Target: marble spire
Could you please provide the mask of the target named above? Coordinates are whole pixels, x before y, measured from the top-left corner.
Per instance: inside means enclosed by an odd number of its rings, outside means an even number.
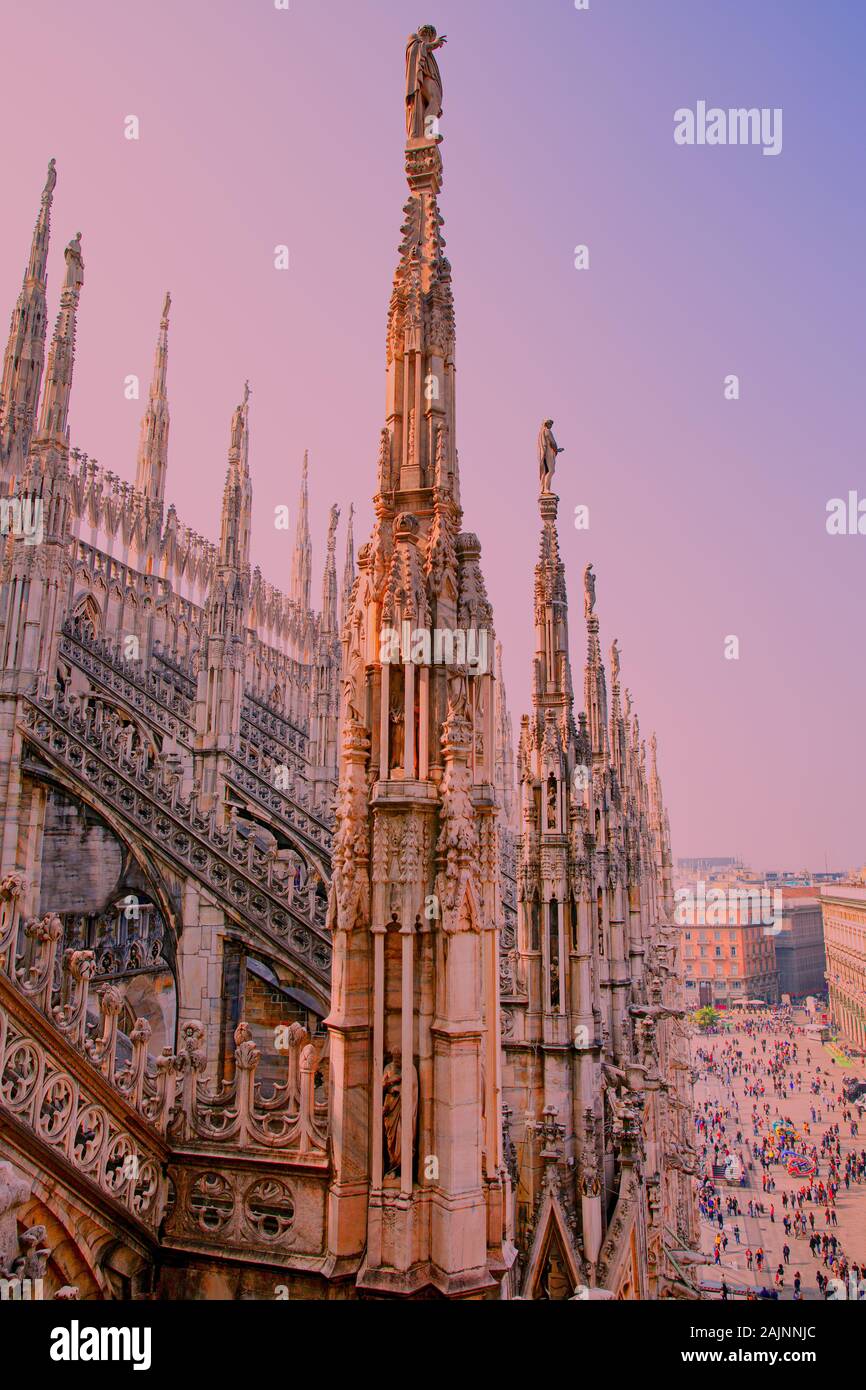
[[[304,612],[309,611],[311,596],[312,558],[312,547],[309,524],[308,472],[308,451],[304,455],[295,542],[292,563],[290,596]]]
[[[230,444],[222,511],[220,549],[220,565],[240,572],[249,568],[252,491],[248,460],[249,442],[249,407],[250,387],[246,382],[242,401],[234,411],[231,425]]]
[[[353,523],[354,505],[350,504],[347,527],[345,555],[340,602],[340,631],[342,631],[349,611],[352,589],[355,577]]]
[[[341,510],[335,503],[330,509],[322,594],[322,628],[325,633],[333,634],[337,633],[337,588],[336,565],[336,531]]]
[[[38,433],[38,442],[59,444],[65,448],[68,444],[68,418],[74,362],[77,309],[84,278],[84,265],[81,250],[81,233],[77,233],[65,249],[66,272],[61,294],[60,307],[48,356]]]
[[[18,460],[14,471],[18,471],[28,451],[36,420],[40,388],[44,369],[47,319],[46,290],[51,211],[56,180],[55,162],[52,158],[49,165],[31,245],[30,255],[21,290],[12,314],[0,388],[0,460],[5,462],[14,449]]]
[[[141,423],[137,465],[136,488],[162,508],[164,503],[170,419],[166,385],[169,315],[171,300],[170,294],[166,292],[162,313],[154,360],[154,367],[147,408]]]

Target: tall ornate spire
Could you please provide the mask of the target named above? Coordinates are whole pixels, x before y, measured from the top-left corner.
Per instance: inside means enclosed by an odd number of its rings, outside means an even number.
[[[341,510],[335,503],[330,509],[322,594],[322,633],[333,634],[337,633],[337,586],[335,553],[336,549],[336,531]]]
[[[599,1094],[599,1029],[597,1019],[599,933],[604,930],[606,882],[600,873],[595,882],[586,833],[595,821],[595,786],[589,774],[584,717],[576,728],[569,644],[567,586],[557,529],[558,497],[550,489],[558,452],[546,420],[539,437],[541,535],[534,585],[535,648],[531,715],[522,718],[518,761],[522,803],[516,951],[502,989],[513,1003],[514,1027],[506,1043],[505,1095],[514,1120],[513,1135],[528,1135],[520,1161],[520,1188],[537,1214],[527,1237],[534,1251],[545,1250],[559,1208],[559,1230],[568,1232],[568,1210],[580,1190],[584,1256],[595,1260],[600,1242],[602,1213],[600,1152],[597,1137],[603,1127],[604,1113]],[[567,1236],[558,1243],[563,1267],[576,1267],[580,1252]],[[540,1062],[531,1085],[526,1085],[522,1056],[530,1046]],[[531,1289],[541,1276],[533,1254],[525,1279]],[[555,1185],[549,1181],[555,1165],[560,1177]]]
[[[538,561],[535,570],[535,617],[536,641],[535,678],[533,684],[533,704],[537,719],[543,724],[547,710],[553,711],[560,726],[564,744],[575,734],[573,713],[574,699],[569,651],[567,594],[564,565],[560,554],[557,527],[558,496],[545,490],[538,498],[542,524]]]
[[[626,764],[626,751],[627,745],[626,722],[622,713],[621,703],[620,652],[618,642],[615,638],[610,649],[611,689],[611,705],[609,734],[611,763],[615,771],[619,785],[623,786]]]
[[[141,422],[136,481],[136,488],[150,498],[161,508],[164,504],[169,430],[169,410],[166,387],[169,314],[171,302],[170,294],[166,293],[163,307],[147,409]]]
[[[249,557],[252,496],[248,459],[249,441],[249,383],[245,384],[243,399],[232,415],[228,461],[223,500],[219,552],[210,579],[196,697],[196,730],[195,775],[202,788],[200,804],[208,810],[219,794],[221,760],[233,745],[239,731],[245,672],[245,645],[251,589]]]
[[[353,521],[354,505],[350,504],[347,527],[345,556],[340,603],[340,632],[343,628],[348,614],[355,574],[353,528]]]
[[[295,543],[292,564],[290,595],[305,613],[309,611],[311,598],[312,558],[312,548],[309,524],[308,473],[308,454],[305,450],[303,465]]]
[[[584,681],[585,689],[585,700],[591,749],[594,758],[601,757],[605,754],[607,745],[607,721],[608,717],[606,680],[599,639],[599,618],[595,612],[596,592],[596,580],[591,563],[587,563],[584,572],[585,616],[587,627],[587,656]]]
[[[495,675],[496,706],[494,735],[495,739],[495,781],[504,825],[513,830],[517,829],[517,808],[515,792],[515,769],[512,721],[508,709],[504,682],[502,658],[502,644],[497,640],[495,657],[496,661]]]
[[[58,444],[62,447],[68,445],[68,417],[73,373],[77,309],[84,276],[84,266],[81,250],[81,234],[79,231],[65,249],[66,273],[61,293],[60,307],[49,352],[38,434],[38,442]]]
[[[454,315],[437,199],[442,177],[438,127],[443,88],[435,54],[444,41],[426,25],[409,38],[406,53],[406,171],[410,191],[386,329],[386,425],[380,437],[374,531],[358,555],[359,576],[342,636],[341,758],[329,919],[334,935],[333,986],[329,1019],[335,1153],[329,1212],[329,1248],[333,1260],[362,1259],[357,1285],[373,1292],[409,1295],[432,1287],[445,1296],[464,1297],[493,1291],[511,1268],[509,1179],[503,1156],[500,1099],[498,957],[501,910],[495,777],[493,622],[481,569],[479,537],[462,532],[455,440]]]
[[[246,382],[243,399],[232,416],[230,444],[222,513],[220,548],[220,565],[240,572],[249,569],[252,492],[248,461],[249,439],[248,421],[250,388]]]
[[[14,447],[17,459],[16,472],[26,457],[35,425],[41,381],[44,367],[47,320],[46,290],[47,284],[46,269],[50,235],[50,218],[56,179],[55,160],[51,158],[32,240],[30,256],[22,287],[11,320],[0,388],[0,462],[6,463]]]
[[[445,243],[437,199],[443,181],[438,120],[441,115],[442,83],[434,52],[445,42],[431,26],[424,26],[408,40],[406,96],[408,138],[404,163],[411,197],[404,207],[402,238],[388,316],[386,347],[387,373],[387,441],[380,467],[380,483],[387,488],[407,491],[436,485],[459,501],[454,423],[454,315],[450,264],[444,253]]]

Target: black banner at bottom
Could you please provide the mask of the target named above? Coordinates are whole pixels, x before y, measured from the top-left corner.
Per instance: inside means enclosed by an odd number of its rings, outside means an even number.
[[[347,1374],[356,1376],[378,1337],[394,1332],[394,1300],[338,1298],[322,1302],[281,1301],[68,1303],[7,1300],[0,1302],[0,1322],[7,1346],[27,1346],[27,1366],[50,1384],[56,1374],[63,1383],[71,1374],[98,1376],[101,1367],[146,1375],[193,1373],[198,1383],[222,1384],[228,1376],[240,1374],[246,1383],[273,1376],[293,1365],[326,1356],[329,1379],[339,1373],[342,1356]],[[846,1348],[860,1343],[865,1304],[838,1302],[584,1302],[575,1298],[560,1309],[513,1307],[498,1302],[456,1312],[456,1324],[443,1324],[444,1308],[435,1309],[435,1323],[428,1322],[434,1300],[402,1303],[397,1314],[402,1338],[435,1334],[424,1346],[424,1370],[431,1373],[441,1356],[444,1373],[453,1376],[459,1347],[460,1371],[469,1370],[474,1356],[489,1355],[489,1332],[505,1338],[517,1332],[516,1347],[522,1346],[521,1333],[564,1332],[577,1359],[584,1335],[592,1346],[593,1362],[610,1357],[612,1372],[647,1371],[662,1377],[680,1367],[701,1373],[714,1364],[728,1369],[812,1367],[824,1377],[846,1365]]]

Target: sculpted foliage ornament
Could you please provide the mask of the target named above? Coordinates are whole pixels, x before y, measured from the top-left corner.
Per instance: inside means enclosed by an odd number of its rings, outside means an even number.
[[[369,921],[369,886],[368,857],[369,853],[368,794],[364,765],[370,741],[360,726],[350,723],[344,732],[344,746],[347,758],[337,798],[336,811],[337,830],[334,838],[332,858],[332,877],[327,920],[329,928],[348,931]]]

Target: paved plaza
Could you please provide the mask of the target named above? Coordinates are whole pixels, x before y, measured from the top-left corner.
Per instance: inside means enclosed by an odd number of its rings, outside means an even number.
[[[866,1265],[866,1177],[844,1187],[845,1157],[866,1150],[866,1118],[859,1120],[856,1137],[842,1114],[850,1110],[858,1123],[858,1110],[840,1097],[844,1080],[864,1075],[864,1064],[847,1065],[829,1047],[801,1033],[806,1018],[795,1013],[793,1024],[749,1035],[744,1029],[707,1035],[695,1033],[690,1044],[697,1080],[695,1086],[695,1114],[707,1118],[707,1134],[695,1133],[694,1144],[700,1158],[699,1175],[713,1176],[714,1143],[735,1153],[743,1165],[746,1183],[714,1179],[724,1218],[723,1232],[728,1241],[719,1266],[709,1265],[700,1271],[703,1289],[719,1288],[723,1276],[732,1296],[743,1297],[748,1289],[771,1288],[778,1265],[786,1264],[780,1298],[792,1300],[795,1271],[801,1274],[801,1291],[804,1299],[821,1299],[816,1274],[832,1278],[835,1272],[809,1251],[810,1226],[805,1234],[785,1233],[783,1219],[794,1214],[789,1200],[809,1179],[789,1175],[785,1162],[772,1162],[766,1173],[775,1180],[775,1191],[762,1190],[762,1163],[752,1150],[778,1119],[790,1120],[802,1141],[819,1149],[818,1170],[813,1182],[829,1183],[830,1159],[821,1152],[821,1137],[833,1124],[839,1124],[839,1185],[835,1203],[838,1225],[827,1225],[824,1204],[807,1200],[802,1208],[807,1220],[814,1213],[814,1232],[835,1236],[848,1264]],[[765,1065],[779,1040],[797,1044],[797,1059],[784,1070],[785,1098],[778,1097]],[[710,1261],[719,1224],[701,1216],[701,1246]],[[766,1255],[763,1273],[747,1269],[747,1248],[754,1253],[761,1246]],[[738,1063],[758,1064],[758,1073],[731,1074],[732,1051],[743,1053]],[[724,1132],[712,1127],[704,1102],[720,1114]],[[745,1089],[757,1080],[765,1085],[765,1093],[754,1098]],[[739,1200],[740,1215],[729,1215],[726,1211],[728,1197]],[[754,1107],[760,1113],[759,1138],[755,1140],[752,1117]],[[763,1214],[748,1215],[749,1201],[763,1204]],[[711,1066],[699,1058],[699,1049],[713,1056]],[[820,1097],[809,1089],[815,1080],[822,1082]],[[790,1249],[789,1263],[785,1264],[782,1247],[787,1243]],[[755,1020],[762,1025],[770,1019],[769,1011]],[[813,1106],[820,1118],[812,1121]],[[782,1205],[787,1192],[790,1205]],[[735,1141],[739,1129],[743,1142]]]

